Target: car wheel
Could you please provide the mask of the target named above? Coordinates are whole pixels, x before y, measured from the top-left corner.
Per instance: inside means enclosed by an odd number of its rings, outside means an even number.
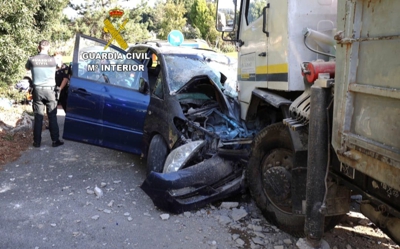
[[[246,176],[251,195],[267,220],[273,223],[286,232],[298,237],[304,236],[304,230],[305,216],[297,215],[292,213],[291,196],[291,170],[293,166],[293,154],[290,134],[287,127],[281,123],[277,123],[270,126],[262,130],[255,138],[253,144],[251,157],[248,163],[248,167],[246,172]],[[343,216],[338,216],[326,217],[325,222],[325,231],[333,228],[340,220]]]
[[[147,176],[152,171],[160,173],[163,171],[164,164],[168,154],[168,148],[166,143],[163,138],[160,134],[156,134],[151,140],[148,152],[147,161]]]

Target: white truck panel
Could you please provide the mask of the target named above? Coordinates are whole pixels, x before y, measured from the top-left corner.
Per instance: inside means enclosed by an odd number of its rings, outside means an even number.
[[[303,29],[308,28],[327,33],[331,37],[335,28],[336,18],[336,10],[337,0],[268,0],[270,7],[267,11],[267,28],[269,33],[269,37],[262,32],[263,14],[257,19],[248,23],[246,17],[246,12],[242,10],[241,21],[241,26],[239,37],[244,43],[239,49],[238,79],[239,99],[243,104],[241,116],[246,117],[247,111],[247,107],[251,100],[252,92],[253,88],[266,88],[274,90],[291,91],[299,91],[304,90],[304,85],[301,74],[300,64],[305,61],[311,61],[319,58],[317,54],[309,50],[304,46],[303,41],[304,36]],[[314,48],[326,52],[330,52],[328,47],[311,40],[307,42]],[[246,5],[255,0],[245,0],[242,4]],[[251,58],[255,63],[248,63]],[[263,52],[266,56],[262,56]]]

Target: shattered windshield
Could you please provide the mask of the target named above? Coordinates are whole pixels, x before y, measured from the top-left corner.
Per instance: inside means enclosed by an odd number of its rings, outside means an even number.
[[[167,69],[168,73],[167,78],[171,93],[175,92],[181,88],[190,80],[194,77],[200,75],[208,75],[222,90],[223,88],[220,81],[221,79],[221,75],[219,71],[212,68],[210,66],[204,59],[204,58],[201,54],[195,55],[186,55],[175,54],[173,55],[165,55],[165,60],[167,65]]]

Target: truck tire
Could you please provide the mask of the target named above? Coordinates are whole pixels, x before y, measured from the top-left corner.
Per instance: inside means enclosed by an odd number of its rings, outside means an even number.
[[[291,198],[290,187],[291,175],[290,170],[293,165],[293,155],[291,138],[287,127],[281,123],[277,123],[265,128],[255,137],[252,147],[252,154],[249,160],[246,175],[247,183],[253,198],[266,219],[277,226],[282,230],[294,236],[300,237],[304,237],[304,230],[305,216],[294,214],[291,211]],[[325,230],[332,229],[340,220],[342,216],[325,217]],[[279,188],[270,189],[272,185]]]
[[[146,171],[147,175],[152,171],[160,173],[163,171],[164,164],[168,154],[168,148],[166,143],[163,138],[160,134],[155,134],[157,135],[154,135],[150,143],[148,152],[147,161],[147,169]]]

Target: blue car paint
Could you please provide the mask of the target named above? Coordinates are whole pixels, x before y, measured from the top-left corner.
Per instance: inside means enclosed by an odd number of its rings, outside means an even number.
[[[87,79],[73,76],[70,80],[70,85],[68,91],[68,99],[63,138],[92,144],[100,146],[141,155],[143,146],[143,136],[144,124],[150,100],[150,95],[142,93],[135,89],[118,86],[96,80]],[[105,42],[82,34],[77,34],[75,46],[79,48],[79,37],[96,41],[100,44]],[[147,69],[139,75],[147,79]],[[74,65],[79,65],[76,59],[77,51],[74,52]],[[79,66],[75,66],[73,75],[78,75],[78,70]],[[120,52],[125,53],[122,49],[113,47]]]
[[[132,89],[128,89],[104,83],[72,77],[70,82],[67,114],[65,119],[64,138],[79,141],[110,148],[138,154],[142,153],[142,141],[144,121],[146,116],[150,98],[149,94],[144,94]]]

